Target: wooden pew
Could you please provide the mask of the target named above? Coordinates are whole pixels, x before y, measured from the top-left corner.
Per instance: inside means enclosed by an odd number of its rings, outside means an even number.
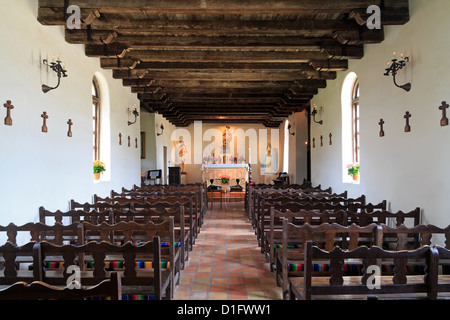
[[[110,215],[109,217],[110,208],[105,206],[104,210],[100,210],[93,208],[89,210],[83,210],[71,209],[67,211],[63,211],[59,210],[53,211],[47,210],[42,205],[39,209],[39,222],[44,224],[51,225],[58,223],[62,224],[73,223],[81,221],[88,221],[94,224],[97,224],[103,222],[112,222]],[[63,219],[70,220],[65,222],[64,223]]]
[[[0,289],[0,300],[83,300],[91,298],[97,299],[102,298],[113,300],[122,300],[122,293],[121,278],[117,272],[112,272],[109,279],[101,281],[99,284],[90,287],[82,286],[78,287],[70,285],[63,288],[57,286],[53,286],[41,281],[33,281],[32,283],[18,282]]]
[[[111,210],[111,215],[113,218],[114,223],[125,222],[129,222],[131,221],[145,224],[151,221],[154,222],[160,220],[166,220],[170,217],[174,218],[175,241],[178,245],[176,247],[180,249],[180,254],[183,259],[181,259],[181,269],[184,269],[185,263],[189,258],[189,251],[192,250],[191,236],[193,232],[191,225],[186,225],[186,221],[184,214],[184,206],[180,204],[179,206],[174,206],[169,209],[165,207],[159,208],[148,209],[137,211],[121,211]]]
[[[277,283],[281,285],[283,296],[286,300],[288,293],[289,285],[288,278],[302,276],[303,274],[304,247],[307,241],[311,240],[318,245],[323,246],[325,250],[330,250],[337,245],[347,250],[351,250],[361,245],[379,245],[375,242],[378,240],[377,234],[379,226],[375,224],[361,227],[356,225],[344,226],[337,224],[330,224],[326,223],[314,226],[309,224],[299,225],[294,224],[286,219],[283,222],[283,227],[281,249],[277,250],[276,263],[276,273]],[[328,274],[327,269],[319,273]]]
[[[60,285],[65,286],[72,274],[68,269],[72,266],[77,265],[81,268],[85,261],[89,262],[86,271],[80,271],[80,284],[85,285],[94,285],[110,277],[110,272],[118,272],[122,279],[122,292],[124,296],[142,295],[148,299],[153,298],[157,300],[172,298],[172,273],[170,269],[161,269],[161,246],[160,239],[156,236],[153,240],[141,245],[135,245],[129,242],[119,246],[106,242],[90,242],[81,246],[66,245],[60,246],[46,242],[34,243],[35,248],[33,272],[38,273],[38,278],[52,285]],[[46,261],[61,261],[64,268],[54,269],[48,269],[44,267]],[[86,257],[83,261],[80,256]],[[88,260],[90,256],[92,261]]]
[[[17,237],[19,233],[24,232],[30,235],[30,239],[26,242],[33,242],[48,241],[60,245],[64,243],[82,244],[83,239],[82,232],[78,223],[74,223],[67,225],[57,222],[53,225],[47,225],[41,222],[29,223],[19,226],[11,223],[6,226],[0,226],[0,232],[5,232],[7,236],[6,242],[7,241],[13,244],[17,244]]]
[[[330,251],[322,250],[307,241],[304,257],[304,277],[290,278],[289,293],[290,299],[300,299],[309,300],[313,298],[334,299],[367,299],[367,296],[377,296],[386,295],[386,298],[398,299],[402,298],[411,299],[423,294],[419,298],[426,298],[432,300],[437,299],[438,285],[438,268],[439,254],[437,249],[429,246],[425,246],[411,251],[386,251],[378,247],[361,247],[350,250],[343,250],[337,247]],[[372,267],[377,267],[381,260],[393,260],[397,266],[394,270],[394,276],[380,276],[379,288],[374,288],[372,283],[368,282],[373,274]],[[343,276],[343,266],[346,260],[361,260],[364,267],[362,276]],[[407,275],[403,266],[411,259],[416,261],[420,260],[427,266],[425,275]],[[321,263],[326,260],[332,267],[329,276],[315,277],[311,267],[317,260]]]
[[[342,210],[345,208],[356,211],[367,205],[366,202],[366,197],[363,195],[357,198],[331,197],[324,197],[320,198],[314,197],[293,196],[289,195],[285,196],[278,194],[267,195],[263,194],[258,194],[255,210],[253,225],[256,229],[262,225],[267,225],[269,220],[270,214],[269,208],[273,204],[277,203],[294,202],[316,204],[323,204],[324,206],[322,210],[329,210],[337,208],[338,210]],[[257,235],[262,236],[261,230],[257,231]]]
[[[270,210],[270,222],[268,230],[265,234],[264,240],[265,248],[264,252],[272,268],[275,261],[275,250],[281,243],[283,227],[283,220],[285,219],[297,225],[308,223],[314,225],[325,223],[336,223],[345,226],[355,224],[359,226],[369,225],[375,223],[383,226],[379,234],[384,242],[378,243],[392,244],[394,240],[401,237],[396,234],[410,234],[408,241],[413,244],[414,249],[418,247],[419,242],[420,232],[425,233],[425,231],[429,233],[445,233],[445,231],[436,229],[432,230],[430,226],[426,231],[423,227],[410,229],[406,228],[402,223],[406,222],[415,223],[419,221],[420,211],[420,207],[410,212],[397,211],[399,212],[380,211],[366,212],[367,211],[355,212],[348,210],[326,210],[322,211],[308,210],[300,210],[294,211],[285,208],[281,205],[278,207],[273,205]],[[396,225],[403,226],[400,228],[389,228],[386,224],[389,219],[395,221]],[[421,245],[431,244],[427,242]],[[394,238],[389,240],[388,236]],[[280,208],[281,206],[282,210],[276,210]]]
[[[200,231],[200,216],[197,207],[194,207],[194,202],[192,196],[187,196],[157,197],[145,197],[129,198],[125,197],[117,198],[104,198],[94,195],[94,204],[92,205],[93,209],[97,204],[110,205],[122,204],[123,205],[128,204],[132,208],[129,210],[138,211],[148,208],[162,208],[163,206],[168,207],[182,203],[185,208],[185,216],[187,220],[186,223],[192,227],[192,244]],[[169,206],[165,205],[167,204],[172,204]]]
[[[362,201],[365,201],[365,198],[356,198],[356,201],[342,204],[336,204],[324,201],[312,202],[304,201],[300,199],[288,197],[289,198],[282,198],[282,201],[267,199],[263,199],[261,202],[261,208],[257,214],[260,215],[257,219],[256,224],[256,233],[258,241],[261,247],[262,252],[265,253],[265,248],[267,244],[267,235],[270,231],[270,208],[273,207],[279,211],[284,211],[288,210],[292,211],[309,210],[314,210],[318,212],[329,211],[327,212],[347,210],[351,212],[355,212],[356,217],[351,217],[355,220],[351,223],[350,218],[344,218],[345,221],[332,221],[346,226],[352,223],[358,224],[360,217],[359,213],[369,210],[374,210],[378,209],[382,210],[386,210],[386,200],[378,204],[363,204]],[[318,224],[317,219],[309,221]]]
[[[157,235],[160,239],[162,246],[161,260],[168,263],[168,269],[172,269],[173,279],[172,284],[178,283],[180,278],[181,266],[184,262],[181,247],[175,247],[175,241],[174,216],[168,216],[166,217],[144,223],[138,223],[133,221],[129,222],[121,222],[114,224],[103,223],[98,225],[94,225],[88,222],[82,222],[84,239],[85,244],[92,241],[101,242],[106,242],[117,245],[123,245],[127,243],[131,243],[137,245],[141,245],[150,241]]]
[[[75,210],[79,209],[88,212],[94,210],[102,211],[103,210],[108,210],[112,208],[120,210],[132,210],[134,209],[133,204],[132,202],[122,203],[113,203],[115,204],[107,203],[94,203],[92,204],[87,202],[83,203],[81,203],[77,202],[72,199],[70,201],[70,210]]]

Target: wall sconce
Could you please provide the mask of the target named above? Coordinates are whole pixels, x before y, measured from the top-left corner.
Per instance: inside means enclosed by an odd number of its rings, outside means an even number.
[[[289,122],[287,129],[288,129],[288,133],[289,135],[293,135],[294,137],[295,133],[293,131],[291,134],[290,130],[291,128],[291,124]]]
[[[42,86],[42,90],[45,94],[46,93],[51,90],[58,88],[60,84],[61,76],[63,77],[67,77],[67,71],[64,66],[61,65],[62,61],[61,62],[59,55],[57,59],[58,60],[50,62],[49,64],[47,59],[43,59],[43,64],[49,67],[56,73],[57,73],[58,78],[58,82],[56,86],[55,87],[51,87],[47,85],[43,84]]]
[[[392,62],[388,62],[388,67],[384,70],[387,71],[383,74],[386,76],[390,76],[388,75],[392,74],[394,83],[397,87],[401,88],[408,92],[411,90],[411,84],[409,83],[402,85],[398,85],[396,82],[396,74],[397,74],[399,70],[403,69],[404,66],[405,68],[406,63],[410,61],[408,57],[403,58],[403,54],[402,52],[400,56],[400,60],[395,59],[396,53],[394,52],[393,54],[395,58],[390,61]]]
[[[317,121],[316,121],[315,117],[317,113],[317,111],[316,107],[313,107],[313,109],[311,113],[314,122],[319,124],[322,125],[323,125],[323,120]]]
[[[138,115],[139,117],[139,111],[138,113],[137,108],[135,108],[132,113],[135,117],[135,118],[134,122],[132,122],[128,121],[128,126],[132,125],[132,124],[136,123],[137,119]]]
[[[163,124],[161,124],[160,129],[161,129],[161,133],[157,133],[157,136],[159,136],[163,134],[164,128]]]

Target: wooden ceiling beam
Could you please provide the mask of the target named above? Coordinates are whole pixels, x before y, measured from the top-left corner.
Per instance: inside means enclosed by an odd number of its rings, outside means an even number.
[[[202,71],[191,71],[187,70],[179,71],[154,71],[139,69],[133,70],[113,70],[113,77],[116,79],[144,79],[167,80],[230,80],[253,81],[261,80],[284,81],[290,81],[298,79],[312,79],[310,78],[332,80],[336,79],[336,72],[325,72],[312,70],[308,72],[304,71],[257,71],[235,70],[226,71],[222,70],[214,72]]]
[[[243,50],[161,50],[142,50],[126,48],[115,48],[111,49],[107,46],[85,45],[85,52],[88,57],[111,58],[126,58],[134,61],[138,60],[142,62],[240,62],[244,63],[255,62],[288,62],[307,63],[311,60],[344,59],[358,59],[363,57],[364,53],[363,46],[347,46],[341,45],[330,47],[326,47],[319,49],[307,49],[291,51]]]
[[[256,70],[267,71],[276,70],[280,71],[284,70],[295,71],[329,71],[333,72],[340,71],[344,71],[348,69],[348,62],[345,60],[312,60],[306,63],[288,62],[212,62],[204,62],[200,61],[192,62],[143,62],[137,59],[100,58],[101,67],[105,69],[130,70],[146,69],[156,71],[179,71],[183,70],[198,71],[234,70],[245,70],[249,71]]]
[[[398,8],[408,7],[408,0],[329,0],[325,1],[309,0],[297,1],[299,0],[280,0],[275,2],[271,0],[249,0],[244,3],[240,0],[217,1],[213,0],[173,0],[169,1],[163,0],[133,0],[121,1],[99,0],[38,0],[38,8],[46,9],[63,10],[66,5],[76,5],[83,9],[98,9],[103,13],[134,14],[156,14],[161,15],[166,14],[170,15],[179,14],[192,14],[196,15],[205,14],[218,14],[222,15],[231,14],[269,14],[273,15],[280,14],[330,13],[340,13],[345,12],[349,13],[354,10],[365,10],[371,5],[377,5],[384,8],[389,8],[393,9]]]
[[[168,87],[175,88],[200,88],[204,89],[221,88],[225,89],[232,88],[265,90],[272,88],[278,88],[283,89],[292,87],[297,85],[303,88],[322,88],[326,87],[326,80],[313,79],[311,80],[281,81],[210,81],[192,80],[188,81],[168,80],[169,81],[164,80],[156,81],[156,85],[164,88],[165,91]],[[138,89],[146,86],[146,83],[140,79],[124,79],[122,81],[124,86],[130,86],[134,89]],[[147,92],[135,92],[138,93],[148,93],[150,89],[155,91],[156,87],[147,87]]]

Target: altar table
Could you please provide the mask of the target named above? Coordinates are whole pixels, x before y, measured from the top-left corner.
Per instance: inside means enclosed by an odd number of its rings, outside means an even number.
[[[249,182],[249,166],[245,163],[240,164],[202,164],[202,176],[203,182],[208,182],[212,179],[219,179],[223,175],[228,175],[232,179],[240,179],[240,185],[245,187],[245,182]]]

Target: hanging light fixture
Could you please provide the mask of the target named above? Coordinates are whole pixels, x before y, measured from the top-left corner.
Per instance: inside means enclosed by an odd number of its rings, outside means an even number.
[[[67,70],[66,70],[64,65],[62,65],[62,60],[61,62],[59,55],[57,59],[57,60],[50,63],[49,63],[47,59],[43,59],[43,64],[49,67],[56,73],[58,78],[58,82],[56,86],[55,87],[51,87],[45,84],[42,85],[42,90],[45,94],[51,90],[58,88],[60,84],[61,78],[62,77],[67,77]]]
[[[395,85],[396,86],[408,92],[411,90],[411,84],[407,83],[403,85],[398,85],[396,81],[396,76],[399,70],[403,69],[406,65],[407,62],[409,62],[409,58],[403,56],[402,52],[399,59],[396,58],[396,52],[393,52],[394,57],[391,61],[387,63],[388,67],[384,70],[387,71],[383,74],[386,76],[392,75],[393,77],[393,81]]]

